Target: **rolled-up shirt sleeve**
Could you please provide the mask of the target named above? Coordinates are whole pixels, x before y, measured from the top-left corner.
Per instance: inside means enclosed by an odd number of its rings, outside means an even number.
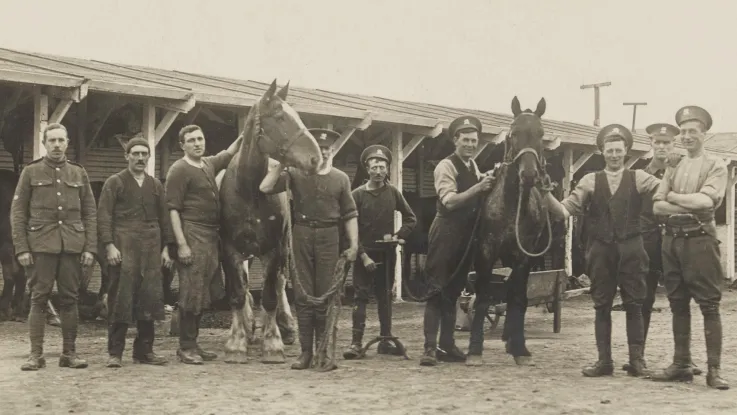
[[[456,170],[451,161],[447,159],[444,159],[439,162],[434,171],[434,183],[438,198],[443,205],[446,205],[448,198],[457,193]]]
[[[660,179],[648,173],[643,170],[635,170],[635,182],[638,193],[643,194],[650,194],[657,189],[660,183]]]
[[[655,202],[660,201],[665,201],[668,193],[669,193],[671,188],[671,184],[674,174],[675,169],[671,167],[667,167],[663,175],[663,177],[652,199],[654,203]]]
[[[590,197],[594,190],[595,184],[595,177],[594,173],[588,173],[582,178],[572,192],[561,203],[568,212],[573,216],[578,216],[583,215],[584,209],[590,198]]]
[[[353,218],[357,218],[358,214],[357,207],[350,188],[350,182],[348,176],[344,175],[341,178],[340,210],[341,220],[345,221]]]
[[[708,173],[706,178],[698,193],[704,194],[713,200],[715,208],[721,204],[724,198],[728,182],[728,170],[726,164],[719,158],[714,164],[714,165]]]

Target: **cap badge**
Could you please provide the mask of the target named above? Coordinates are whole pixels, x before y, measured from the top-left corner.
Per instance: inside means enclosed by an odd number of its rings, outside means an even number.
[[[660,132],[662,133],[660,134],[665,134],[667,133],[667,129],[666,127],[662,127]]]
[[[683,110],[683,115],[690,115],[690,109],[687,108]]]
[[[384,155],[381,149],[377,149],[376,154],[379,155],[384,156]]]
[[[326,140],[327,136],[327,134],[326,133],[322,133],[320,136],[321,141],[322,140]]]
[[[464,120],[463,124],[465,125],[470,124],[470,121],[468,119],[464,119]]]
[[[620,134],[620,131],[618,127],[616,127],[611,130],[611,133],[616,134]]]

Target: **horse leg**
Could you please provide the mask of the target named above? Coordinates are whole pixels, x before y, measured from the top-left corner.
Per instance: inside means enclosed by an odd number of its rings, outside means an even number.
[[[295,340],[295,320],[292,314],[286,291],[287,279],[283,272],[279,272],[277,275],[277,285],[276,289],[277,295],[277,323],[284,344],[289,345],[293,344]]]
[[[170,269],[162,265],[161,269],[162,277],[163,291],[164,303],[168,305],[174,305],[177,301],[177,300],[172,291],[171,287],[174,277],[174,268]]]
[[[474,283],[475,300],[473,306],[473,315],[470,328],[469,346],[466,364],[470,366],[478,366],[483,364],[481,357],[483,352],[484,334],[484,325],[492,299],[492,281],[493,265],[497,260],[498,244],[493,241],[486,241],[482,244],[483,248],[478,251],[475,264],[476,276]]]
[[[12,261],[10,258],[2,258],[3,287],[2,294],[0,294],[0,318],[3,320],[10,319],[13,314],[12,304],[13,292],[14,288],[18,290],[15,283],[14,273]]]
[[[505,330],[508,334],[507,341],[507,352],[513,356],[517,364],[528,366],[534,365],[531,359],[532,355],[526,347],[526,341],[524,333],[526,311],[528,302],[527,293],[528,280],[531,266],[528,260],[524,259],[518,262],[507,282],[507,317],[505,320]]]
[[[249,300],[248,291],[248,267],[243,265],[243,256],[228,244],[224,244],[225,257],[222,264],[227,290],[231,294],[230,301],[232,316],[230,335],[225,345],[225,363],[247,363],[248,345],[248,340],[253,338],[253,320],[252,304]]]
[[[277,322],[277,311],[280,293],[276,293],[280,284],[278,280],[279,278],[278,260],[275,253],[273,252],[262,256],[262,262],[265,266],[265,277],[262,292],[261,306],[262,326],[262,363],[285,363],[284,346]]]

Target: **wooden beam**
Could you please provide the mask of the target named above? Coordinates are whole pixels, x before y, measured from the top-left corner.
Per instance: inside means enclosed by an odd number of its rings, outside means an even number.
[[[37,86],[38,87],[34,87],[34,123],[33,146],[33,160],[46,156],[46,150],[42,143],[43,133],[48,123],[48,112],[49,108],[47,95],[41,93],[41,88]]]
[[[187,113],[187,118],[186,116],[185,123],[186,125],[193,124],[200,113],[202,109],[202,107],[200,106],[196,106],[195,108]]]
[[[339,138],[332,145],[334,154],[336,154],[354,134],[356,130],[364,131],[371,125],[372,121],[372,113],[367,113],[365,117],[360,121],[356,123],[344,131]],[[332,129],[332,124],[327,124],[331,126],[329,129]]]
[[[489,141],[485,141],[481,143],[480,143],[474,152],[475,153],[471,156],[474,160],[492,143]]]
[[[76,149],[75,154],[77,163],[84,164],[87,158],[86,136],[87,122],[87,113],[89,100],[85,99],[78,103],[76,114],[77,115],[76,126],[77,130],[75,140],[76,138]]]
[[[573,165],[573,148],[567,146],[563,150],[563,156],[562,161],[564,172],[564,176],[562,181],[563,193],[563,199],[571,193],[571,182],[573,177],[573,173],[572,169]],[[566,224],[564,266],[567,277],[573,275],[572,265],[573,223],[573,217],[569,217]]]
[[[225,125],[229,125],[228,123],[215,113],[212,109],[208,108],[202,108],[201,113],[205,116],[211,121],[220,123]]]
[[[89,88],[95,91],[103,93],[119,95],[126,95],[140,97],[160,98],[178,100],[188,100],[193,91],[186,89],[180,89],[161,87],[146,86],[121,82],[106,81],[98,80],[89,80]]]
[[[81,86],[86,80],[84,77],[63,76],[33,72],[24,72],[5,69],[0,69],[0,82],[4,82],[17,83],[26,85],[49,86],[54,86],[68,88],[76,88]]]
[[[737,172],[735,166],[729,166],[728,170],[729,176],[725,199],[727,232],[726,239],[726,248],[727,260],[725,276],[728,280],[733,281],[735,278],[735,186],[737,183]]]
[[[631,152],[630,154],[630,158],[625,162],[624,167],[628,169],[629,169],[646,153],[642,152]]]
[[[142,131],[144,138],[148,141],[150,156],[146,170],[149,175],[153,176],[155,175],[156,155],[156,107],[150,103],[143,106],[142,121]]]
[[[71,99],[61,99],[55,108],[52,114],[49,118],[48,123],[59,123],[64,117],[68,111],[71,107],[71,106],[74,101]]]
[[[182,113],[187,113],[195,107],[196,101],[194,95],[190,95],[188,99],[179,100],[171,99],[167,99],[151,98],[147,99],[143,98],[137,98],[129,99],[129,101],[138,103],[142,105],[149,103],[157,107],[168,111],[172,111]]]
[[[55,86],[48,86],[43,88],[43,92],[51,97],[57,98],[63,100],[71,100],[76,103],[80,102],[86,98],[88,94],[89,84],[85,80],[80,86],[76,87],[67,88]]]
[[[506,129],[501,131],[492,138],[489,140],[485,140],[488,142],[495,144],[495,145],[503,143],[508,133],[508,129],[507,131]]]
[[[403,147],[402,151],[403,157],[402,162],[406,161],[407,159],[426,137],[425,135],[415,135],[408,144]]]
[[[392,130],[392,141],[390,150],[393,152],[392,164],[390,174],[390,182],[398,189],[400,193],[403,191],[403,131],[399,128],[395,126]],[[394,295],[394,302],[403,302],[402,297],[402,246],[397,244],[396,251],[396,259],[394,272],[395,274],[395,281],[393,289]],[[402,214],[395,210],[394,221],[394,232],[398,231],[401,227],[402,221]]]
[[[591,152],[586,152],[579,157],[571,167],[571,172],[570,170],[571,175],[575,174],[593,155],[595,153]]]
[[[87,146],[87,152],[91,149],[93,145],[96,141],[105,123],[112,113],[118,106],[119,101],[117,97],[113,97],[98,108],[98,110],[93,117],[92,133]]]
[[[168,110],[164,115],[159,123],[155,128],[155,141],[154,145],[157,145],[167,131],[176,119],[180,112]],[[152,106],[154,105],[150,104]]]

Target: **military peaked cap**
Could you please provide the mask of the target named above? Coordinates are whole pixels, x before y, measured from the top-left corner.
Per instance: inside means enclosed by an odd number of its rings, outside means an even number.
[[[609,124],[601,129],[596,139],[596,143],[599,150],[603,150],[603,145],[606,138],[618,136],[625,140],[625,147],[629,150],[632,146],[633,142],[633,138],[632,134],[629,129],[624,126],[620,124]]]
[[[390,165],[392,161],[392,154],[390,150],[386,147],[382,145],[371,145],[364,149],[360,157],[361,164],[365,166],[368,160],[374,158],[378,158],[384,160]]]
[[[454,138],[457,132],[464,130],[469,130],[476,131],[480,134],[482,131],[482,126],[481,122],[478,118],[471,116],[464,116],[455,119],[451,122],[448,129],[450,137]]]
[[[314,137],[320,147],[328,147],[332,145],[340,136],[338,132],[328,129],[317,128],[309,129],[308,130]]]
[[[700,107],[696,106],[685,106],[678,110],[675,117],[676,123],[680,126],[683,122],[695,120],[700,121],[704,124],[707,132],[711,128],[712,124],[712,119],[710,114],[704,109]]]
[[[649,125],[646,129],[646,131],[651,137],[660,136],[664,136],[674,138],[679,135],[680,131],[677,127],[671,124],[667,123],[657,123]]]

